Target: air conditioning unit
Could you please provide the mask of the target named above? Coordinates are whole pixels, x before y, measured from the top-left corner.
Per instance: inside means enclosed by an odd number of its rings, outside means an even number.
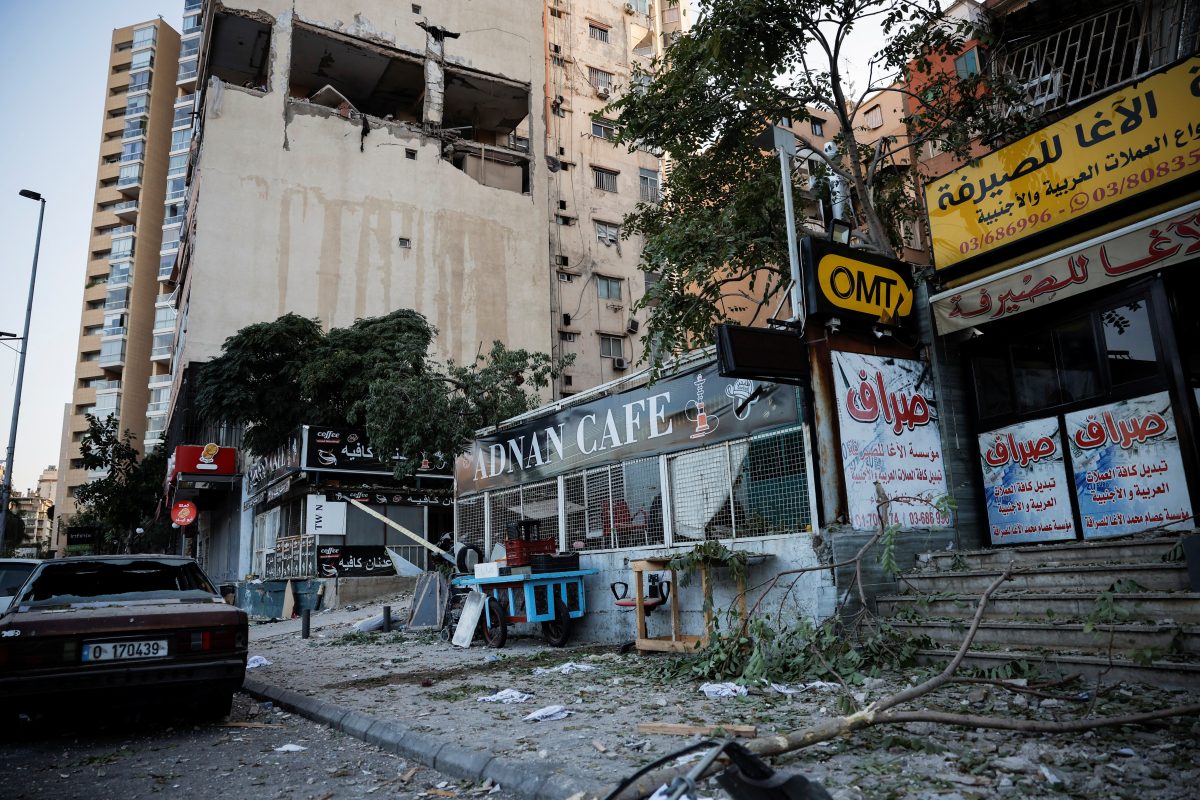
[[[572,318],[569,313],[562,313],[562,323],[564,327],[571,327]]]
[[[623,371],[627,369],[628,365],[627,360],[623,357],[614,357],[612,360],[613,369],[619,371]]]
[[[603,87],[597,88],[596,94],[598,98],[605,100],[609,99],[610,95],[610,89]]]
[[[630,334],[635,334],[638,332],[640,325],[637,319],[631,317],[628,321],[626,331]]]
[[[632,3],[626,2],[624,5],[624,9],[625,13],[631,15],[635,13],[635,9]]]

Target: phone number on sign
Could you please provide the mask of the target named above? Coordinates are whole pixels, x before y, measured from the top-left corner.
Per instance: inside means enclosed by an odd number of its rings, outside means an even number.
[[[1071,214],[1085,210],[1092,202],[1098,203],[1138,192],[1150,184],[1200,163],[1200,148],[1185,155],[1178,155],[1157,164],[1126,175],[1120,181],[1111,181],[1090,191],[1080,191],[1071,196],[1069,203]],[[959,250],[964,255],[992,245],[1040,225],[1046,225],[1052,221],[1051,210],[1043,210],[1015,220],[980,237],[972,237],[960,243]]]

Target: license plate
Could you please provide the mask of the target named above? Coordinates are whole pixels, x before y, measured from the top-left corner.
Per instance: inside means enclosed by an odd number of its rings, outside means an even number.
[[[136,659],[162,657],[168,655],[168,642],[164,640],[152,640],[150,641],[139,641],[85,644],[82,650],[82,661],[86,662]]]

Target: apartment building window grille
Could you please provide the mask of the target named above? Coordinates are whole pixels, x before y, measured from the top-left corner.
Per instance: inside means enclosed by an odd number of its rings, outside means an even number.
[[[610,140],[615,137],[615,125],[612,121],[605,119],[593,119],[592,124],[592,135],[599,138]]]
[[[601,190],[609,192],[617,192],[617,172],[597,167],[592,167],[594,182],[594,187]]]
[[[866,111],[865,120],[867,127],[871,129],[876,129],[883,126],[883,116],[881,106],[874,106]]]
[[[606,300],[619,303],[622,299],[622,279],[601,276],[597,276],[596,281],[598,296],[601,300]]]
[[[153,64],[153,53],[149,50],[136,53],[132,56],[130,66],[130,71],[133,72],[152,68]]]
[[[154,45],[156,42],[156,28],[152,27],[145,27],[147,28],[136,29],[133,35],[132,48],[136,50]]]
[[[611,92],[613,88],[613,73],[593,67],[589,67],[589,81],[595,89]]]
[[[624,341],[623,337],[604,335],[600,335],[600,353],[603,358],[624,358]]]
[[[620,229],[619,225],[599,221],[594,224],[598,241],[611,244],[615,243],[619,240],[620,234]]]
[[[125,162],[141,160],[144,155],[145,143],[139,140],[137,141],[127,142],[123,144],[120,159],[121,162]]]
[[[964,80],[971,76],[981,73],[979,55],[977,48],[971,48],[957,57],[955,60],[955,67],[958,78]]]
[[[659,183],[659,171],[642,168],[639,171],[640,198],[644,201],[649,202],[658,202],[660,198]]]
[[[190,144],[193,130],[189,129],[177,130],[172,133],[171,151],[187,149]]]
[[[610,42],[610,33],[609,28],[589,21],[589,38],[606,44]]]

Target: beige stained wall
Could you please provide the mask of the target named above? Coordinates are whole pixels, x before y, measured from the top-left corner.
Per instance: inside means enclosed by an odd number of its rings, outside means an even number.
[[[153,318],[167,161],[180,36],[161,19],[115,29],[112,33],[106,85],[93,212],[89,225],[90,236],[83,274],[85,289],[81,314],[71,402],[66,408],[60,448],[59,478],[55,490],[56,519],[65,519],[76,511],[69,493],[89,480],[86,470],[71,468],[71,462],[79,458],[78,436],[88,427],[82,410],[96,402],[96,389],[84,387],[85,382],[95,378],[121,379],[120,428],[133,431],[135,446],[141,448],[146,418],[149,333]],[[130,223],[108,210],[101,211],[99,205],[131,199],[115,187],[102,185],[118,177],[120,163],[104,164],[105,157],[120,156],[125,118],[111,116],[109,112],[126,107],[129,71],[117,69],[132,62],[132,49],[117,50],[119,45],[132,41],[135,29],[153,25],[158,28],[149,104],[148,130],[135,238],[125,364],[121,370],[106,370],[84,355],[100,351],[101,335],[83,335],[86,329],[103,324],[111,233],[96,233],[99,228]]]
[[[410,307],[426,315],[439,330],[435,356],[467,362],[497,338],[512,347],[549,351],[550,334],[545,312],[549,290],[545,197],[485,186],[441,158],[441,142],[402,125],[375,123],[364,140],[360,121],[342,119],[329,110],[287,100],[287,66],[294,21],[421,53],[425,39],[407,2],[315,2],[261,3],[251,5],[273,16],[269,92],[261,94],[230,86],[207,89],[202,145],[191,191],[196,199],[190,257],[181,293],[186,314],[182,363],[207,360],[217,355],[224,340],[242,327],[290,312],[316,317],[324,327],[349,325],[356,319]],[[463,34],[446,45],[447,62],[529,84],[532,111],[542,94],[540,13],[533,5],[476,1],[424,5],[428,22]],[[534,177],[544,171],[540,148],[535,148]]]

